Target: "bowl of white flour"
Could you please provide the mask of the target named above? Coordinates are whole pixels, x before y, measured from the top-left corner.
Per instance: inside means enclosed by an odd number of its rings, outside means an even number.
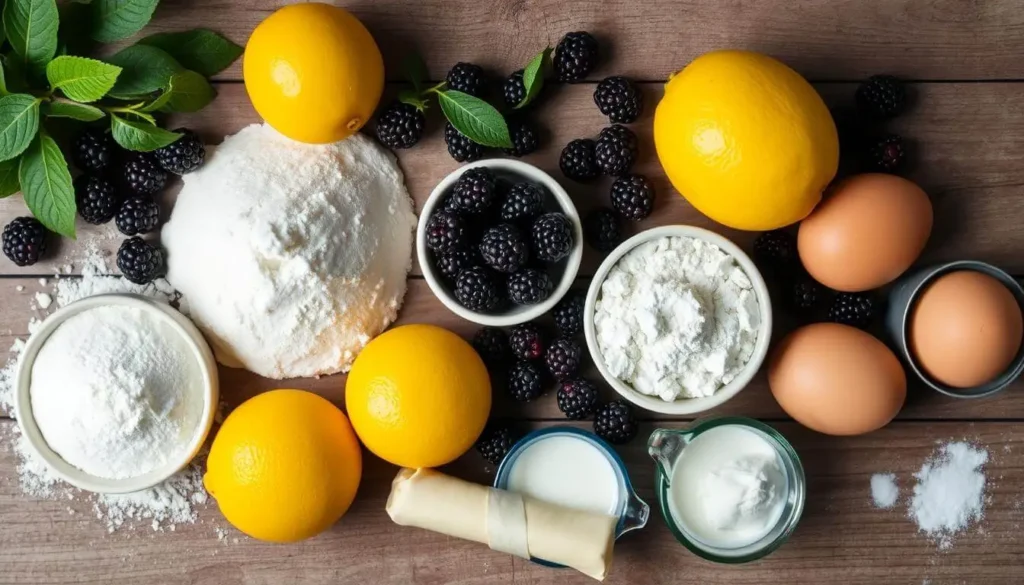
[[[218,399],[218,376],[213,354],[196,327],[189,320],[169,306],[143,297],[127,294],[97,295],[72,303],[48,317],[28,341],[17,373],[15,407],[18,422],[31,447],[58,477],[81,489],[103,493],[129,493],[152,487],[179,471],[196,456],[211,428]]]
[[[746,386],[761,367],[768,350],[772,326],[771,301],[763,278],[749,257],[729,240],[710,231],[690,226],[677,225],[655,228],[641,233],[624,242],[607,257],[595,274],[588,292],[584,314],[584,330],[591,357],[603,377],[619,394],[638,406],[654,412],[679,415],[703,412],[726,402]]]

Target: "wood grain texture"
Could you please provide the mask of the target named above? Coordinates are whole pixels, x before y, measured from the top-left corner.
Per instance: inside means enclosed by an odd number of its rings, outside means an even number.
[[[589,30],[600,38],[605,55],[593,78],[619,73],[646,80],[664,79],[704,51],[723,48],[740,48],[760,51],[780,58],[811,79],[859,79],[882,72],[920,79],[1024,79],[1024,65],[1018,57],[1024,50],[1024,16],[1014,0],[968,2],[961,0],[812,0],[784,3],[761,0],[720,2],[696,0],[646,0],[642,2],[594,0],[494,0],[487,2],[453,2],[449,0],[334,0],[357,15],[372,32],[385,57],[389,78],[398,79],[401,60],[413,48],[424,56],[433,78],[440,80],[456,61],[478,62],[502,76],[522,67],[546,45],[554,46],[567,31]],[[220,31],[243,45],[257,24],[280,6],[297,0],[249,0],[241,3],[222,0],[164,0],[149,30],[178,30],[201,25]],[[239,64],[224,73],[225,78],[240,79]]]
[[[907,404],[898,416],[900,420],[965,419],[988,420],[1021,419],[1024,415],[1024,380],[1020,380],[998,396],[976,400],[964,400],[949,398],[927,388],[921,383],[912,381]],[[277,388],[298,388],[313,391],[344,407],[345,375],[285,380],[266,379],[244,370],[220,367],[221,398],[229,409],[262,392]],[[36,292],[53,292],[53,281],[44,287],[36,279],[4,278],[0,280],[0,298],[5,299],[0,305],[0,363],[5,363],[10,355],[7,349],[18,339],[26,339],[29,318],[43,319],[48,311],[28,309]],[[409,281],[409,290],[397,324],[430,323],[447,328],[467,338],[471,337],[479,327],[456,316],[439,302],[422,279],[414,279]],[[758,375],[737,397],[707,414],[722,415],[737,415],[776,420],[788,419],[771,394],[766,378],[765,367]],[[564,417],[557,407],[553,383],[545,395],[530,403],[518,403],[510,399],[502,383],[496,382],[494,389],[493,417],[500,418],[562,421]],[[603,399],[614,399],[619,396],[602,381],[599,373],[589,363],[584,375],[600,383]],[[638,410],[636,415],[643,420],[687,420],[693,416],[675,417]]]
[[[654,427],[644,424],[639,438],[620,450],[639,495],[653,507],[646,529],[623,538],[617,545],[609,585],[701,583],[709,585],[779,583],[790,585],[857,584],[1009,585],[1024,562],[1020,525],[1024,520],[1024,441],[1014,424],[898,423],[871,435],[849,439],[823,437],[792,424],[775,425],[793,444],[804,464],[808,479],[808,504],[797,531],[786,545],[762,561],[730,568],[701,561],[676,542],[662,521],[653,489],[653,466],[645,452],[645,438]],[[0,452],[0,516],[4,519],[0,535],[0,584],[265,585],[290,583],[313,585],[348,583],[419,585],[502,583],[544,585],[582,585],[594,582],[571,571],[549,569],[491,551],[484,546],[392,524],[383,509],[395,468],[367,456],[360,493],[349,513],[328,532],[309,541],[292,545],[262,543],[242,536],[223,520],[212,501],[200,510],[199,524],[177,526],[175,531],[153,533],[145,521],[137,530],[108,534],[83,495],[72,501],[31,500],[19,493],[12,454]],[[936,441],[970,439],[990,451],[985,519],[958,536],[951,550],[939,551],[905,515],[916,472],[936,448]],[[895,472],[901,489],[901,503],[893,510],[878,510],[871,503],[869,481],[872,473]],[[445,469],[451,474],[482,483],[491,482],[491,472],[474,452]],[[0,433],[10,428],[11,421],[0,421]],[[225,538],[218,541],[217,528],[228,530]],[[523,431],[548,424],[525,424]]]
[[[907,137],[912,165],[909,176],[919,182],[932,197],[936,218],[933,236],[922,262],[971,258],[995,263],[1012,272],[1024,275],[1024,235],[1016,219],[1024,210],[1024,200],[1020,196],[1024,183],[1024,104],[1019,98],[1021,85],[1010,83],[974,83],[970,84],[916,84],[911,87],[916,104],[912,111],[889,128]],[[594,136],[608,123],[592,103],[592,85],[565,86],[546,96],[534,118],[548,130],[543,149],[525,159],[552,174],[568,189],[582,214],[598,205],[608,205],[609,178],[584,186],[565,179],[557,167],[558,156],[563,146],[575,138]],[[628,228],[633,232],[662,224],[683,223],[715,229],[748,249],[755,234],[726,229],[697,212],[671,188],[655,156],[651,132],[654,107],[661,95],[660,84],[645,84],[645,118],[632,126],[639,136],[641,152],[636,171],[651,178],[659,194],[654,215]],[[460,166],[447,154],[439,111],[431,109],[427,136],[415,148],[397,153],[418,211],[440,179]],[[240,84],[220,84],[218,99],[202,112],[177,121],[196,128],[208,142],[215,143],[258,119]],[[81,258],[83,247],[92,242],[109,253],[115,252],[122,239],[112,224],[96,227],[79,221],[79,240],[53,240],[56,249],[36,266],[20,268],[0,257],[0,272],[7,274],[49,275]],[[841,107],[852,100],[854,84],[825,84],[817,86],[828,103]],[[0,226],[26,212],[20,196],[0,200]],[[580,275],[592,275],[602,257],[587,247]],[[174,197],[176,186],[162,196],[167,216]]]

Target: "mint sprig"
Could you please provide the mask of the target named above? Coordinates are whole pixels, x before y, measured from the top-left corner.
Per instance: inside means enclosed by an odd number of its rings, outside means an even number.
[[[496,148],[511,148],[512,144],[507,124],[500,112],[484,100],[456,90],[434,90],[438,98],[440,107],[445,116],[457,130],[471,140],[484,146]]]
[[[544,80],[547,72],[550,67],[550,57],[552,49],[547,47],[532,59],[523,70],[523,82],[526,94],[522,101],[513,108],[520,109],[526,106],[536,98],[543,86]]]
[[[158,127],[158,116],[172,112],[196,112],[210,103],[217,94],[207,78],[230,66],[243,53],[243,48],[215,32],[204,29],[150,35],[102,60],[83,54],[94,48],[91,41],[117,42],[139,33],[148,23],[160,0],[99,0],[67,2],[58,8],[56,0],[0,0],[2,23],[0,33],[0,199],[21,190],[29,210],[50,230],[74,238],[76,206],[69,167],[56,141],[46,131],[55,118],[74,123],[94,123],[110,117],[111,135],[125,149],[148,152],[175,142],[181,135]]]

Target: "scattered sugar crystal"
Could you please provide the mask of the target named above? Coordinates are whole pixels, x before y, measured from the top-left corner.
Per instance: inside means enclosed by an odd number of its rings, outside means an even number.
[[[889,473],[881,473],[872,475],[870,482],[872,498],[876,507],[887,509],[894,507],[897,502],[899,494],[899,489],[896,482],[896,478],[895,474]]]

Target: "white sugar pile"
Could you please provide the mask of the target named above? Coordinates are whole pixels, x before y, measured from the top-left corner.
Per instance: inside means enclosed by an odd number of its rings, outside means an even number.
[[[872,498],[876,506],[880,508],[886,509],[894,507],[898,501],[899,489],[896,483],[896,478],[895,474],[889,473],[874,474],[871,478],[871,488]]]
[[[914,475],[918,482],[914,487],[909,514],[920,530],[936,541],[941,549],[947,549],[952,546],[953,538],[973,523],[979,522],[983,516],[986,481],[982,468],[988,461],[988,452],[964,442],[953,442],[941,446],[937,453]]]
[[[25,494],[35,498],[69,500],[92,500],[95,514],[111,532],[123,527],[151,526],[153,530],[174,529],[176,525],[197,522],[196,506],[207,503],[207,494],[203,487],[200,466],[193,464],[158,486],[135,493],[118,495],[99,495],[87,494],[61,481],[31,449],[16,425],[6,425],[12,428],[6,440],[19,460],[18,471],[20,487]],[[52,296],[59,308],[80,299],[100,294],[117,293],[134,293],[164,302],[180,301],[168,283],[162,279],[147,285],[136,285],[122,278],[110,275],[105,261],[96,246],[88,246],[84,260],[78,263],[82,272],[82,278],[59,278],[52,282]],[[25,345],[23,340],[16,340],[12,347],[9,361],[0,372],[0,409],[13,415],[13,387],[21,352]],[[31,333],[40,323],[34,318],[28,327]],[[36,306],[44,308],[36,295]]]

